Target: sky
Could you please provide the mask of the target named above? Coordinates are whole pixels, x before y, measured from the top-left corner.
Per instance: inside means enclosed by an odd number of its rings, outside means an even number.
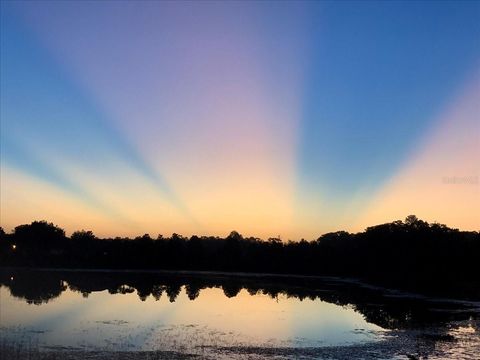
[[[42,219],[56,223],[69,233],[81,229],[93,230],[99,236],[132,236],[144,234],[225,235],[234,229],[247,236],[315,239],[324,232],[340,230],[359,231],[371,225],[405,218],[408,214],[467,230],[480,230],[480,1],[409,2],[287,2],[21,1],[1,2],[0,123],[0,225],[8,231],[20,224]]]

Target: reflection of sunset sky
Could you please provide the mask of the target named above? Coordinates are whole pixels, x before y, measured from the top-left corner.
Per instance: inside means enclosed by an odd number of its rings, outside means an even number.
[[[106,346],[105,338],[117,342],[120,346],[130,342],[140,349],[151,350],[160,347],[166,351],[175,339],[177,346],[211,345],[221,339],[224,346],[241,344],[248,345],[270,345],[289,346],[297,338],[296,346],[327,345],[337,345],[366,340],[365,334],[354,333],[354,329],[381,330],[378,326],[366,322],[361,314],[351,309],[317,300],[288,298],[282,294],[276,299],[260,294],[252,296],[242,289],[235,297],[227,298],[221,288],[204,288],[195,300],[189,300],[183,289],[173,304],[164,292],[157,302],[152,296],[141,302],[136,293],[111,295],[106,291],[90,293],[87,299],[79,293],[68,290],[62,293],[60,297],[41,305],[29,305],[25,301],[8,296],[8,290],[3,287],[0,291],[1,300],[5,310],[1,310],[2,326],[8,327],[13,325],[32,330],[48,330],[40,335],[41,342],[48,345],[77,346],[83,344],[98,346]],[[179,338],[171,337],[178,332]]]
[[[337,229],[358,230],[374,223],[396,220],[413,212],[424,219],[473,230],[479,225],[479,184],[445,186],[442,177],[479,177],[479,95],[477,69],[480,56],[479,3],[272,3],[240,3],[86,2],[2,2],[1,101],[1,225],[7,229],[37,219],[48,219],[70,231],[88,227],[101,236],[169,233],[226,235],[233,228],[246,235],[313,238],[323,232]]]

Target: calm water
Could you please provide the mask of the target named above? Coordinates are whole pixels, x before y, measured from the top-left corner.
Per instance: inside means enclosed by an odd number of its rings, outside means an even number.
[[[83,359],[93,354],[107,358],[139,358],[148,354],[160,358],[170,356],[196,355],[207,358],[348,358],[353,354],[366,358],[404,358],[408,355],[432,358],[477,358],[480,353],[480,338],[478,324],[479,304],[416,297],[332,279],[229,276],[218,274],[177,274],[165,273],[14,271],[2,270],[0,281],[0,320],[1,360],[14,356],[40,358],[48,354],[63,358],[67,356]]]

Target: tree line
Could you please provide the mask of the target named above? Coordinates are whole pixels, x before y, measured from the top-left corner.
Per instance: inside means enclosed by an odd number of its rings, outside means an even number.
[[[290,241],[284,242],[277,238],[264,239],[245,237],[233,230],[226,238],[210,236],[192,236],[188,238],[177,234],[167,237],[159,236],[154,240],[147,234],[134,238],[97,238],[92,231],[76,231],[68,238],[63,229],[47,221],[35,221],[30,224],[20,225],[8,234],[0,230],[0,266],[16,267],[74,268],[97,269],[150,269],[266,273],[336,276],[359,278],[412,289],[439,290],[480,293],[477,274],[480,255],[480,233],[476,231],[461,231],[442,224],[425,222],[410,214],[406,219],[369,227],[364,232],[354,233],[343,231],[327,233],[312,241]]]

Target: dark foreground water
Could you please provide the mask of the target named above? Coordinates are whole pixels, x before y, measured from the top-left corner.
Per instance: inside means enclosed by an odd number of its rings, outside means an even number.
[[[167,358],[258,359],[272,358],[279,359],[350,359],[354,358],[375,359],[480,359],[480,303],[422,297],[330,278],[255,276],[196,273],[76,271],[46,271],[0,270],[0,359],[162,359]]]

